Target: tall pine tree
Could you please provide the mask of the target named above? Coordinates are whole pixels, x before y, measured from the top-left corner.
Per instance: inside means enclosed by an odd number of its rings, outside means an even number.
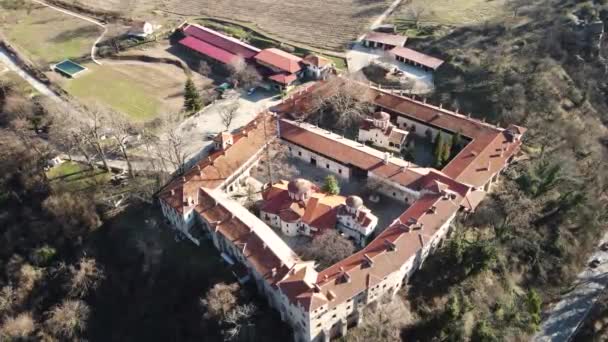
[[[443,152],[444,146],[443,137],[441,133],[438,133],[435,139],[433,152],[434,160],[434,165],[436,168],[440,168],[443,162]]]
[[[450,159],[452,154],[451,153],[451,147],[452,149],[451,143],[450,141],[446,141],[443,145],[442,150],[442,154],[441,167],[443,167]]]
[[[462,146],[462,136],[459,130],[457,133],[451,136],[451,156],[455,155],[461,150]]]
[[[188,112],[196,112],[202,109],[202,100],[194,83],[191,78],[188,78],[185,85],[184,92],[184,109]]]

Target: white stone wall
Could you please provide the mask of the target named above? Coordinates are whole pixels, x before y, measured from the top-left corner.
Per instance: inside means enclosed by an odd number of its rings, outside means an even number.
[[[433,139],[436,137],[440,130],[420,123],[403,116],[398,115],[396,120],[398,129],[408,130],[412,134],[412,127],[415,127],[414,134],[421,137],[427,137],[427,130],[431,132]],[[450,139],[452,134],[448,133],[444,131],[441,131],[444,139]]]
[[[307,163],[310,163],[312,157],[316,160],[316,167],[320,168],[325,169],[333,173],[337,176],[344,179],[350,179],[350,169],[344,165],[329,159],[321,155],[300,147],[291,143],[287,141],[283,141],[288,147],[290,155],[303,161]]]
[[[381,193],[388,197],[390,197],[406,203],[407,204],[411,204],[415,201],[420,197],[420,193],[402,186],[396,183],[387,181],[383,178],[376,175],[372,172],[368,172],[368,178],[378,182],[382,185],[375,190]]]
[[[370,141],[374,144],[383,148],[391,150],[397,153],[399,153],[401,149],[401,145],[399,148],[390,146],[389,136],[385,135],[383,131],[376,128],[374,128],[369,130],[359,129],[358,136],[358,141],[365,143],[366,142]]]

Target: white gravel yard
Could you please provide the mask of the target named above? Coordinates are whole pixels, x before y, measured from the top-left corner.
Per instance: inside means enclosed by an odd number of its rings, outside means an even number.
[[[238,103],[239,107],[236,116],[230,126],[229,130],[233,131],[243,126],[248,123],[259,113],[263,110],[280,102],[280,99],[275,99],[273,94],[260,89],[251,95],[243,94],[236,99],[227,99],[219,100],[205,108],[200,112],[188,118],[181,123],[179,128],[182,137],[187,143],[185,150],[189,160],[196,160],[207,154],[208,148],[212,143],[209,137],[225,130],[220,113],[221,108],[233,102]]]
[[[347,50],[346,54],[348,69],[351,74],[355,74],[375,60],[382,59],[383,62],[393,65],[403,72],[405,77],[414,80],[414,86],[411,92],[418,94],[428,93],[434,91],[433,74],[412,66],[397,61],[391,58],[387,58],[386,51],[370,49],[363,47],[357,44],[352,49]]]

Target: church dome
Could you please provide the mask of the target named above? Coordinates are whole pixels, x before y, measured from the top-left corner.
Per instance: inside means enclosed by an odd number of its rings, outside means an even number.
[[[390,119],[390,114],[387,113],[382,111],[380,111],[373,114],[373,118],[376,120],[383,121],[389,121]]]
[[[296,178],[298,179],[293,180],[288,183],[288,190],[289,192],[294,194],[299,195],[305,194],[311,191],[312,187],[312,183],[307,180],[300,178]]]
[[[363,206],[363,201],[360,197],[356,196],[348,196],[346,200],[346,205],[354,209],[357,209]]]

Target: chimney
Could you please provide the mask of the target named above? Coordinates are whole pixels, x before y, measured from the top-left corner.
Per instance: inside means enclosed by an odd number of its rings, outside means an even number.
[[[369,254],[364,254],[363,257],[364,255],[364,259],[370,267],[371,266],[373,265],[373,260],[367,255]]]
[[[183,182],[185,183],[187,181],[185,176],[183,176],[182,179]]]
[[[400,172],[405,172],[406,171],[406,167],[405,166],[401,166],[400,168]]]
[[[248,133],[249,134],[247,130],[243,130],[243,136],[248,137]]]
[[[439,109],[442,109],[442,103],[439,104]]]
[[[385,165],[389,163],[390,155],[390,153],[389,152],[385,152],[384,155],[384,163]]]
[[[197,163],[197,168],[200,172],[201,168],[199,164],[198,165]]]
[[[432,205],[429,210],[431,214],[432,212],[433,214],[436,213],[436,206]]]
[[[427,98],[425,98],[427,97],[423,98],[423,103],[425,103],[426,105],[427,101]]]
[[[204,176],[204,172],[202,171],[200,171],[199,174],[202,179]]]
[[[425,244],[423,236],[420,234],[417,236],[419,237],[419,241],[421,246],[424,247]]]
[[[271,271],[272,278],[273,277],[275,277],[277,273],[277,272],[276,268],[272,268]]]
[[[171,195],[174,196],[175,195],[175,191],[173,188],[171,191]]]
[[[388,250],[391,251],[395,251],[396,249],[396,245],[392,242],[387,239],[385,239],[384,242],[387,247]]]

